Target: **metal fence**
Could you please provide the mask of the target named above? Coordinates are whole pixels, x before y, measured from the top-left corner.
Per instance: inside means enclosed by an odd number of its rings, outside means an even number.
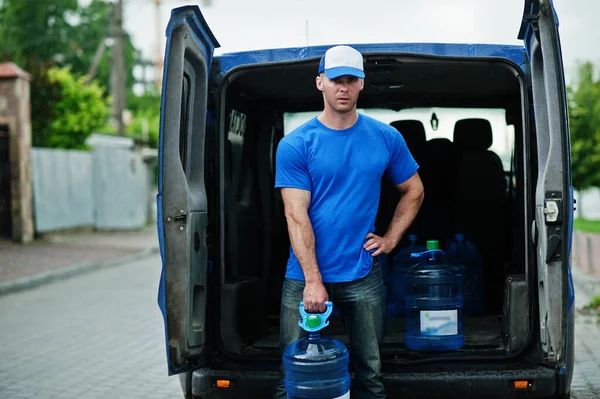
[[[34,212],[34,224],[36,232],[44,232],[77,227],[94,225],[94,214],[92,158],[92,154],[88,152],[68,150],[34,148],[31,155],[32,163],[33,198]]]
[[[32,148],[32,172],[34,204],[34,224],[36,232],[47,232],[85,226],[94,227],[98,229],[132,229],[143,227],[150,219],[150,205],[152,190],[151,173],[141,152],[132,150],[132,142],[121,138],[104,139],[93,141],[93,150],[89,152],[82,151],[36,148]]]

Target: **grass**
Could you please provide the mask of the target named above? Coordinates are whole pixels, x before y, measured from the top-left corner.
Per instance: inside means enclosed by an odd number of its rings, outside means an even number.
[[[600,233],[600,220],[575,219],[574,222],[574,229],[577,230],[584,232],[593,233]]]
[[[595,295],[588,305],[585,306],[588,308],[599,310],[600,308],[600,296],[596,295]]]
[[[591,301],[580,310],[585,314],[590,315],[596,315],[597,317],[596,321],[599,325],[600,323],[600,296],[596,295],[595,295]]]
[[[591,316],[596,316],[596,323],[600,324],[600,296],[594,294],[594,298],[589,303],[579,310],[580,313],[584,315]]]

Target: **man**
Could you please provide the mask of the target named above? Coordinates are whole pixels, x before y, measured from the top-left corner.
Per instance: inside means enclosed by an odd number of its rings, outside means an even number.
[[[281,189],[291,243],[291,249],[282,293],[280,331],[280,344],[282,352],[287,345],[301,338],[304,332],[299,326],[299,302],[303,301],[307,312],[324,313],[326,301],[331,300],[344,317],[348,329],[356,383],[356,398],[385,398],[386,394],[380,373],[381,364],[379,346],[383,337],[385,311],[382,276],[376,257],[382,253],[389,253],[397,244],[416,216],[423,199],[423,187],[417,171],[418,167],[400,134],[391,126],[357,113],[357,99],[364,85],[363,57],[357,50],[347,46],[336,46],[328,50],[321,60],[315,85],[323,94],[324,107],[321,113],[282,139],[277,150],[275,187]],[[387,231],[382,237],[373,233],[379,198],[381,177],[386,170],[403,195]],[[275,397],[285,398],[282,381]]]

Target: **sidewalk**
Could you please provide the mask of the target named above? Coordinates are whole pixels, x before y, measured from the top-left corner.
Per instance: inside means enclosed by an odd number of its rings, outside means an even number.
[[[44,238],[25,245],[19,244],[8,241],[0,241],[0,295],[6,294],[93,270],[113,266],[137,259],[159,251],[155,225],[137,231],[128,231],[60,233],[47,234]],[[589,269],[587,258],[577,257],[574,250],[572,271],[576,298],[575,308],[581,308],[590,302],[594,295],[600,295],[600,277],[598,272]]]
[[[594,296],[600,296],[600,279],[593,275],[574,266],[573,265],[572,270],[575,294],[575,308],[579,309],[589,304]]]
[[[572,273],[574,282],[575,294],[575,304],[577,308],[585,306],[592,300],[594,296],[600,296],[600,235],[596,234],[574,231],[572,245]]]
[[[156,227],[153,225],[136,231],[115,231],[105,232],[93,231],[49,234],[29,244],[17,244],[10,241],[0,241],[0,295],[35,287],[42,284],[98,269],[114,266],[140,258],[159,251]]]
[[[578,265],[579,269],[600,279],[600,234],[588,233],[574,230],[572,244],[572,255],[573,263]]]

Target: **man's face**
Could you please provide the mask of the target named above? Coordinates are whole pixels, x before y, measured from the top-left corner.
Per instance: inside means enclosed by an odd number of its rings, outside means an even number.
[[[316,79],[317,88],[323,92],[325,106],[331,108],[337,112],[344,113],[352,111],[355,109],[359,93],[364,88],[364,80],[353,76],[342,76],[332,80],[328,79],[323,72]]]

